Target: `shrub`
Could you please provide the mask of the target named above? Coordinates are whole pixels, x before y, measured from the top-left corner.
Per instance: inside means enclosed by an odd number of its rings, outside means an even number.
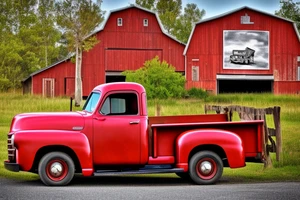
[[[146,61],[142,67],[134,71],[126,71],[121,74],[126,75],[126,82],[135,82],[139,83],[144,86],[147,92],[147,97],[150,99],[158,99],[177,98],[185,96],[185,91],[184,87],[185,83],[185,77],[181,74],[176,72],[174,67],[165,61],[161,62],[157,56],[151,60]]]
[[[190,89],[187,91],[188,96],[194,98],[206,99],[208,96],[208,92],[200,88],[194,88],[194,87]]]
[[[0,78],[0,92],[7,92],[12,86],[12,84],[8,79],[4,78]]]

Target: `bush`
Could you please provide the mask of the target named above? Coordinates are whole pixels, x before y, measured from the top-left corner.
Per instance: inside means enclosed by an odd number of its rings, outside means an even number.
[[[156,99],[179,98],[185,96],[185,88],[184,90],[185,82],[185,77],[181,74],[176,72],[174,67],[165,61],[161,62],[157,56],[151,60],[146,61],[142,67],[134,71],[126,71],[121,74],[126,75],[126,82],[135,82],[139,83],[145,87],[147,94],[148,99]]]
[[[195,87],[192,88],[187,91],[188,96],[193,98],[206,99],[208,96],[208,92],[200,88],[193,88]]]
[[[7,92],[12,86],[12,84],[8,79],[4,78],[0,78],[0,92]]]

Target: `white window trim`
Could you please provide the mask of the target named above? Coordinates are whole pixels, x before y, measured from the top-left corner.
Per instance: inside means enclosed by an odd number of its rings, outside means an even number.
[[[143,23],[144,27],[148,27],[149,22],[148,19],[143,19]]]
[[[297,59],[298,62],[300,62],[300,56],[298,56]]]
[[[117,26],[122,26],[123,24],[123,19],[121,18],[117,18]]]

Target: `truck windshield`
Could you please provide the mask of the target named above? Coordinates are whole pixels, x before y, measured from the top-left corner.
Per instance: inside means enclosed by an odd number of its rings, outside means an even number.
[[[100,93],[93,92],[88,98],[83,108],[83,110],[89,112],[93,112],[95,109],[100,98]]]

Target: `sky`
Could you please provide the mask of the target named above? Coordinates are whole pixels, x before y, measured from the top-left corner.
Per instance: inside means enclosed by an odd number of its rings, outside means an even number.
[[[218,15],[226,13],[244,6],[247,6],[252,8],[258,10],[272,14],[274,14],[276,10],[280,10],[280,0],[182,0],[182,7],[184,8],[187,3],[192,3],[197,4],[197,5],[199,9],[203,9],[206,11],[206,15],[202,18],[205,19],[210,18]],[[135,3],[135,0],[103,0],[101,7],[102,10],[106,11],[106,18],[109,12],[109,11],[125,7]]]

